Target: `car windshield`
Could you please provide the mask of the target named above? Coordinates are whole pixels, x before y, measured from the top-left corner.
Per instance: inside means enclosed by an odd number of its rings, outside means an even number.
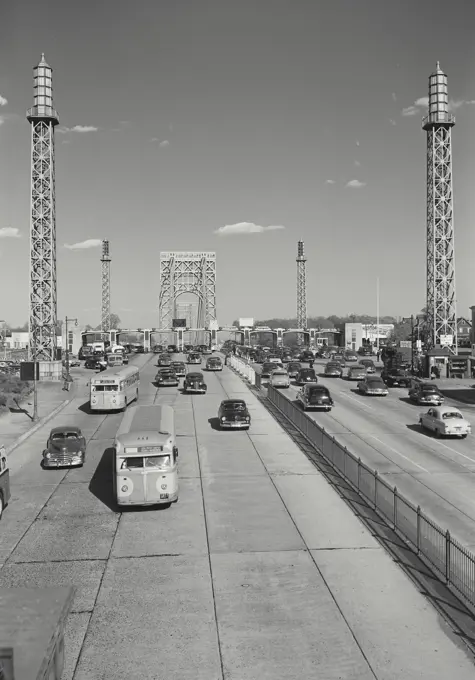
[[[299,363],[290,363],[289,366],[289,370],[300,370],[301,366],[301,364]]]
[[[442,413],[442,418],[443,420],[454,419],[463,419],[462,413],[455,411],[451,412],[446,412]]]
[[[188,375],[188,379],[193,380],[202,380],[203,377],[201,373],[191,373],[189,374]]]
[[[303,369],[299,372],[304,376],[314,376],[315,374],[315,373],[314,369]]]
[[[52,439],[54,440],[71,439],[76,439],[78,438],[78,434],[73,432],[57,432],[52,435]]]
[[[328,363],[326,367],[328,369],[335,369],[339,368],[339,364],[335,362],[331,362],[333,363]]]
[[[368,384],[369,384],[373,386],[384,386],[384,383],[381,378],[372,378],[367,380]]]
[[[241,402],[230,402],[232,403],[227,403],[223,404],[223,409],[226,411],[241,411],[245,410],[245,404]]]
[[[424,392],[434,393],[438,393],[439,391],[438,387],[435,385],[422,385],[420,389]]]
[[[273,376],[286,376],[288,375],[286,371],[278,370],[277,371],[273,371]]]
[[[145,468],[152,468],[156,469],[163,470],[170,467],[170,455],[166,455],[162,456],[149,456],[144,459],[145,463]]]

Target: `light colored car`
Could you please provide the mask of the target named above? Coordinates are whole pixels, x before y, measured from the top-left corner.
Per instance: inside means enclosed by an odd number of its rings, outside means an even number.
[[[366,375],[364,380],[360,381],[357,386],[359,392],[366,395],[371,396],[386,396],[390,393],[387,388],[382,379],[378,376],[370,375]]]
[[[267,357],[267,363],[283,364],[282,363],[281,359],[279,356],[275,355],[271,355]]]
[[[277,369],[271,373],[269,381],[270,385],[276,388],[284,388],[288,389],[290,386],[290,377],[287,371],[281,369]]]
[[[468,434],[471,434],[471,424],[464,418],[462,413],[456,408],[448,406],[430,408],[426,413],[420,413],[419,422],[422,429],[433,431],[436,437],[447,436],[457,436],[462,438],[466,438]]]
[[[359,365],[355,366],[352,366],[348,368],[346,376],[347,380],[352,381],[356,381],[354,380],[360,381],[365,379],[366,375],[366,367]]]

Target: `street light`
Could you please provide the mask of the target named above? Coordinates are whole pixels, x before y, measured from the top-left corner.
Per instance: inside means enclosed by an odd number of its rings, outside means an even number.
[[[403,323],[410,321],[411,323],[411,373],[414,374],[414,315],[409,316],[411,317],[403,317],[402,319]]]

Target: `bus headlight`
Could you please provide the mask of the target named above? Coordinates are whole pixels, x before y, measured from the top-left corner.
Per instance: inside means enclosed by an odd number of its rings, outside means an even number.
[[[162,484],[161,487],[162,490],[166,490],[167,488],[167,484]]]
[[[121,487],[121,491],[124,493],[128,491],[128,486],[126,485],[124,485]]]

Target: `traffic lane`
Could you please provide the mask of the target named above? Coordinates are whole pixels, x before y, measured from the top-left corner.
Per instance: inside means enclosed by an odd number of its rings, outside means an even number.
[[[390,486],[397,486],[400,493],[411,501],[415,506],[420,505],[425,512],[444,529],[448,529],[465,545],[473,545],[473,524],[475,517],[475,477],[470,471],[455,465],[450,458],[445,458],[444,443],[440,441],[441,446],[428,452],[407,439],[408,430],[401,429],[400,434],[388,435],[380,425],[381,421],[376,415],[367,413],[365,420],[360,413],[347,406],[343,402],[328,414],[308,411],[307,415],[321,425],[354,455],[358,457],[372,469],[376,469]],[[339,427],[339,420],[334,426],[332,422],[337,417],[350,427],[353,433],[347,434],[335,432]],[[421,434],[421,438],[429,441],[429,445],[440,442]],[[387,460],[390,460],[397,468],[388,468]],[[432,461],[427,461],[427,456],[432,457]],[[423,463],[428,466],[423,470]],[[464,489],[465,493],[460,492],[460,488]],[[449,456],[454,452],[448,451]]]

